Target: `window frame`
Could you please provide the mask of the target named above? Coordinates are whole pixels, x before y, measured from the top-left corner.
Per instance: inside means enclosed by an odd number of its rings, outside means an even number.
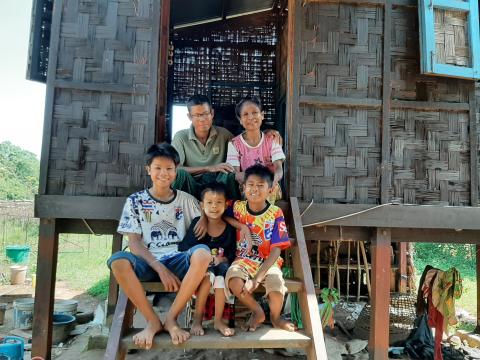
[[[461,1],[457,0],[419,0],[420,39],[421,73],[425,74],[440,75],[462,78],[473,79],[480,79],[480,32],[478,0]],[[434,8],[445,10],[459,11],[467,13],[467,24],[471,67],[437,63],[435,57],[435,25]]]

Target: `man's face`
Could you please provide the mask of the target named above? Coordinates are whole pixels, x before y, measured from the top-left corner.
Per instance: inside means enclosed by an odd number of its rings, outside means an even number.
[[[169,188],[174,181],[176,176],[176,170],[175,163],[171,159],[164,157],[155,157],[152,162],[148,167],[147,165],[147,171],[151,178],[152,182],[155,187],[162,188]]]
[[[207,218],[213,219],[217,219],[221,218],[226,208],[226,199],[224,195],[225,194],[208,191],[204,195],[203,199],[201,203],[202,210],[204,211]]]
[[[213,116],[214,114],[213,109],[211,109],[209,105],[205,103],[205,104],[191,106],[189,111],[188,116],[191,121],[196,133],[208,133],[213,123]]]

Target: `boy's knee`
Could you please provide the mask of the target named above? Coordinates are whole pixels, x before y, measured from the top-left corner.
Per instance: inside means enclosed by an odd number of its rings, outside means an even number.
[[[208,267],[211,261],[212,257],[211,253],[206,249],[202,248],[198,248],[200,249],[195,250],[193,254],[191,255],[190,262],[193,265],[205,265]]]
[[[242,291],[244,285],[244,281],[240,278],[235,277],[231,278],[230,277],[228,284],[226,284],[235,296],[239,297],[238,296]]]
[[[129,260],[125,259],[117,259],[112,261],[110,267],[112,271],[115,275],[120,274],[133,269],[132,265]]]

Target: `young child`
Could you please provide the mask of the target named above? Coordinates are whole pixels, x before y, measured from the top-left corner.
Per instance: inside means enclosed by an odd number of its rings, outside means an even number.
[[[184,252],[179,252],[177,246],[186,233],[192,220],[200,214],[199,204],[193,196],[178,190],[174,190],[170,187],[175,179],[179,156],[177,152],[171,145],[163,143],[149,147],[146,156],[146,170],[152,181],[152,187],[133,194],[127,198],[117,231],[128,236],[130,252],[123,251],[113,254],[108,261],[109,266],[123,291],[147,320],[146,328],[132,337],[137,346],[147,349],[151,348],[154,335],[164,329],[170,333],[173,344],[180,344],[188,340],[190,334],[179,327],[176,319],[197,288],[210,286],[206,271],[212,259],[208,246],[199,244]],[[167,291],[178,292],[174,301],[167,315],[163,326],[146,297],[140,281],[154,281],[160,279]]]
[[[260,129],[264,118],[264,114],[260,100],[254,96],[246,96],[236,106],[236,115],[245,131],[231,140],[228,145],[227,156],[227,162],[233,166],[236,172],[236,179],[241,186],[244,182],[244,173],[246,169],[256,164],[262,164],[268,167],[274,175],[271,195],[269,197],[269,201],[272,202],[281,198],[281,190],[279,183],[283,176],[283,171],[282,164],[285,159],[285,155],[280,145],[274,141],[272,137],[267,137]]]
[[[199,244],[206,244],[211,250],[213,260],[208,270],[214,275],[214,280],[213,284],[215,300],[215,313],[214,328],[220,332],[223,336],[230,336],[234,335],[234,330],[230,328],[224,323],[222,318],[225,305],[225,284],[224,279],[230,265],[235,258],[236,248],[236,229],[231,225],[225,222],[222,217],[226,209],[227,204],[226,187],[220,183],[211,183],[206,185],[201,193],[201,201],[200,205],[207,220],[207,235],[200,239],[195,234],[194,228],[200,218],[198,217],[193,220],[187,234],[178,247],[179,251],[186,251]],[[196,302],[193,324],[191,331],[195,336],[203,333],[202,325],[205,303],[200,303],[200,299],[207,299],[202,295]]]
[[[272,190],[273,175],[267,167],[258,164],[246,169],[244,189],[247,201],[236,201],[233,211],[236,219],[250,228],[252,239],[252,248],[248,253],[246,241],[237,241],[237,257],[227,272],[225,280],[227,297],[230,290],[247,307],[254,313],[247,324],[248,331],[254,331],[265,319],[265,314],[261,306],[257,303],[252,295],[253,291],[262,283],[266,290],[270,311],[270,319],[274,327],[292,331],[296,330],[293,324],[281,319],[281,310],[286,289],[281,269],[283,260],[280,256],[281,250],[288,248],[290,243],[284,217],[281,209],[267,202],[267,198]]]

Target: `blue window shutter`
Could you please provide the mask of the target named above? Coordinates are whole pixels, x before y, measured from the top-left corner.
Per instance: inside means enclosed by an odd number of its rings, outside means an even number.
[[[479,27],[478,0],[461,1],[457,0],[419,0],[419,4],[418,8],[419,12],[420,34],[421,72],[426,74],[439,75],[472,79],[480,79],[480,42]],[[434,9],[457,11],[466,13],[467,17],[467,22],[466,26],[468,34],[469,56],[470,66],[463,66],[438,63],[437,59],[435,37],[435,16]]]

